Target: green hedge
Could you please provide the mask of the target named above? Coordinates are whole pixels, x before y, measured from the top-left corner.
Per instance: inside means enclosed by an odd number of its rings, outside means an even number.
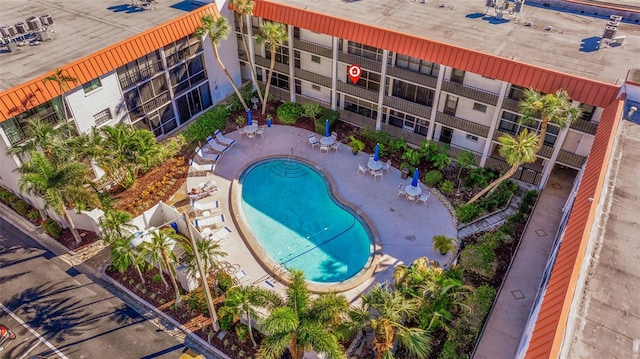
[[[284,124],[291,125],[295,124],[300,116],[300,108],[299,104],[292,102],[285,102],[279,106],[277,110],[277,115],[280,122]]]
[[[325,120],[329,120],[330,129],[333,130],[339,118],[339,112],[324,108],[322,108],[320,114],[314,123],[314,127],[316,132],[323,135],[325,134]]]
[[[439,171],[435,170],[430,170],[432,171],[427,172],[424,178],[425,182],[426,185],[430,187],[435,187],[441,182],[443,178],[443,174]]]
[[[6,204],[10,205],[10,206],[15,202],[21,199],[20,198],[12,192],[7,189],[3,188],[0,188],[0,200]]]
[[[205,140],[208,136],[212,135],[216,129],[223,129],[227,127],[228,123],[229,110],[225,105],[217,105],[201,115],[195,120],[189,126],[184,132],[184,137],[187,142],[192,143]]]
[[[12,207],[16,212],[24,217],[26,217],[27,213],[31,210],[31,205],[25,201],[21,199],[18,200],[12,203]]]
[[[55,221],[48,217],[42,225],[44,232],[48,234],[54,238],[58,238],[61,236],[62,232],[62,227]]]
[[[455,208],[456,215],[460,223],[468,223],[477,217],[482,213],[482,209],[479,205],[475,203],[465,204],[459,206]]]

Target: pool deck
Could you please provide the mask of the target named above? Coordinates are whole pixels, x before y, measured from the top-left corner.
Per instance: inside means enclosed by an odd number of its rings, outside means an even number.
[[[232,235],[221,243],[221,249],[227,253],[225,260],[240,267],[245,275],[238,280],[242,284],[254,284],[281,292],[284,286],[273,273],[273,268],[265,268],[248,247],[240,234],[247,230],[237,227],[242,225],[240,214],[231,210],[234,194],[238,187],[237,180],[244,169],[257,160],[273,156],[293,156],[318,166],[329,177],[335,194],[344,202],[359,212],[371,226],[376,235],[380,254],[377,266],[366,273],[360,283],[342,293],[353,303],[376,282],[393,281],[393,267],[399,264],[409,265],[415,259],[424,256],[437,261],[444,265],[450,260],[450,255],[444,256],[434,251],[431,242],[432,236],[440,234],[455,238],[457,233],[450,214],[444,204],[431,194],[427,206],[409,201],[402,197],[397,197],[399,183],[407,186],[412,178],[402,180],[398,169],[392,167],[389,173],[384,172],[384,180],[375,182],[370,174],[358,175],[358,164],[366,165],[369,155],[361,152],[355,157],[349,147],[343,144],[338,152],[320,153],[318,147],[312,148],[307,139],[311,131],[289,126],[275,125],[266,129],[264,137],[238,139],[237,130],[224,135],[238,141],[219,160],[214,174],[206,177],[188,177],[187,188],[209,179],[214,179],[220,190],[208,200],[220,200],[225,217],[230,218],[223,223],[233,231]],[[347,134],[339,134],[341,140]]]

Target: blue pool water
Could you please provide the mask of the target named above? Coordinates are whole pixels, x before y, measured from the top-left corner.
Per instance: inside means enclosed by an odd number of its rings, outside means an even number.
[[[240,177],[242,185],[242,209],[249,225],[260,243],[272,260],[287,268],[303,270],[307,280],[325,283],[339,282],[351,278],[364,268],[372,254],[372,235],[365,223],[356,213],[332,197],[328,181],[320,171],[300,161],[286,158],[275,158],[257,162],[246,169]]]

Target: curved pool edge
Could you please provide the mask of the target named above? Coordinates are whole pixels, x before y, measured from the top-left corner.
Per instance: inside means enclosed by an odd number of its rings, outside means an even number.
[[[288,271],[277,270],[281,266],[271,259],[270,255],[265,252],[249,226],[241,211],[242,197],[242,185],[239,181],[239,176],[248,168],[258,162],[279,157],[274,155],[257,158],[242,168],[232,181],[229,190],[230,206],[229,210],[233,221],[242,239],[254,258],[272,278],[288,286],[291,282]],[[306,281],[308,290],[315,293],[323,293],[331,291],[344,292],[353,289],[371,279],[378,266],[382,252],[378,231],[366,214],[347,201],[335,190],[337,186],[333,178],[328,172],[324,171],[323,167],[302,157],[292,156],[292,158],[312,166],[321,171],[329,182],[332,194],[338,201],[347,206],[362,218],[371,231],[374,249],[363,269],[347,280],[340,282],[323,283],[310,281]]]

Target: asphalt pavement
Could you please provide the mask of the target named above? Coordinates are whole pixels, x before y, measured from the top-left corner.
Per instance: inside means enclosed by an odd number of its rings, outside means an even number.
[[[94,358],[139,358],[143,359],[160,358],[179,358],[187,351],[183,337],[157,326],[103,287],[103,283],[97,283],[42,246],[4,219],[0,217],[0,322],[6,325],[17,334],[17,338],[10,343],[7,348],[0,352],[0,358],[22,359],[40,358],[71,358],[75,359]]]

